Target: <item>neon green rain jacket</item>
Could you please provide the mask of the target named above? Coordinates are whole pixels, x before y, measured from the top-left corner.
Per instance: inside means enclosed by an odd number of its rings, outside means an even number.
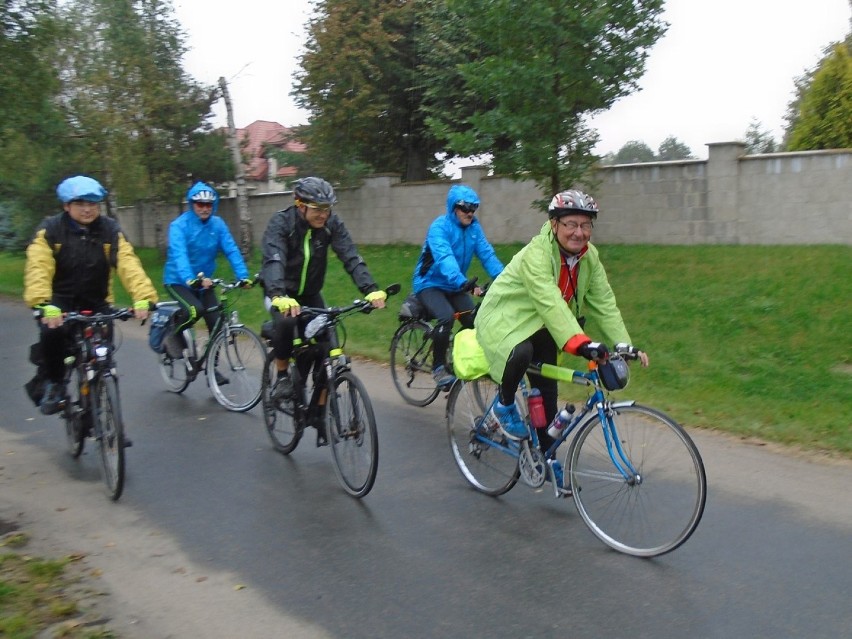
[[[490,365],[490,376],[497,382],[501,381],[506,362],[513,348],[545,326],[560,349],[574,336],[583,332],[574,314],[575,305],[566,303],[558,286],[561,263],[558,245],[547,221],[538,235],[516,254],[509,264],[491,285],[476,315],[475,323],[477,338],[483,349]],[[579,263],[577,292],[580,314],[593,319],[604,335],[594,337],[603,340],[609,347],[618,342],[631,342],[596,248],[591,243]]]

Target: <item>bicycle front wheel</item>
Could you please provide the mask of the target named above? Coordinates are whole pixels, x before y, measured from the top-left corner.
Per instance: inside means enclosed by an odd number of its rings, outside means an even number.
[[[374,413],[370,399],[361,381],[350,371],[341,371],[334,380],[333,393],[329,394],[328,410],[326,412],[326,425],[335,465],[335,471],[346,492],[355,497],[362,497],[369,493],[374,484],[378,467],[378,437]]]
[[[93,426],[99,452],[103,479],[109,496],[114,500],[118,500],[122,493],[125,479],[125,440],[120,405],[117,381],[112,375],[105,375],[96,381],[93,391]]]
[[[391,344],[391,373],[396,388],[405,401],[411,405],[423,407],[428,405],[436,399],[440,392],[432,377],[432,343],[429,326],[419,322],[409,322],[399,327],[393,337]]]
[[[207,373],[209,387],[214,397],[223,407],[236,412],[245,412],[257,405],[261,398],[261,386],[266,357],[266,347],[258,335],[245,326],[232,326],[226,335],[223,331],[216,337],[209,354]]]
[[[90,418],[88,408],[89,404],[88,399],[84,394],[84,389],[88,383],[85,378],[85,372],[78,366],[74,371],[74,385],[76,398],[67,398],[63,414],[63,418],[65,422],[66,438],[68,451],[72,458],[78,458],[83,450],[86,432],[85,425]]]
[[[286,455],[292,452],[297,446],[304,430],[298,427],[295,414],[296,410],[293,397],[286,397],[276,400],[272,396],[272,392],[277,375],[274,354],[271,350],[268,354],[262,380],[262,407],[266,428],[274,448],[279,452]]]
[[[611,417],[616,435],[613,445],[619,444],[624,458],[633,469],[627,469],[627,479],[616,467],[605,439],[604,429],[596,416],[581,426],[567,453],[566,461],[575,503],[582,518],[593,533],[606,544],[618,551],[640,557],[658,556],[676,549],[688,539],[700,522],[706,501],[706,474],[700,454],[690,437],[681,426],[659,411],[638,405],[616,406],[612,406]],[[614,458],[623,465],[622,458],[614,449]]]
[[[169,391],[178,394],[182,393],[188,387],[192,380],[189,374],[185,358],[178,359],[172,358],[168,353],[158,354],[158,362],[162,378],[166,386]]]
[[[474,381],[457,380],[451,389],[447,402],[446,416],[450,448],[454,459],[464,478],[476,489],[486,494],[494,496],[503,494],[514,486],[519,476],[518,454],[519,446],[504,436],[497,425],[490,426],[483,422],[483,415],[488,411],[498,392],[498,385],[488,378],[481,378]]]

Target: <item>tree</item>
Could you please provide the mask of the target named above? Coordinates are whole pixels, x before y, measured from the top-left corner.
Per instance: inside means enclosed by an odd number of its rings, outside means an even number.
[[[186,50],[183,33],[175,19],[171,0],[71,0],[65,8],[66,20],[76,28],[61,44],[63,80],[63,104],[77,136],[85,143],[88,153],[79,170],[87,170],[101,178],[124,204],[152,198],[179,203],[188,184],[196,176],[212,181],[228,179],[230,160],[220,137],[211,138],[209,119],[212,103],[219,97],[215,89],[197,84],[182,70],[181,59]]]
[[[686,159],[693,159],[694,157],[690,148],[684,143],[680,141],[675,137],[670,135],[662,141],[658,149],[657,160],[662,161],[670,161]]]
[[[744,140],[749,154],[772,153],[778,151],[778,146],[774,138],[770,132],[763,130],[762,124],[756,119],[752,119],[744,136]]]
[[[25,246],[32,229],[41,217],[55,210],[56,204],[53,189],[74,155],[75,140],[71,138],[64,117],[56,102],[60,87],[59,74],[53,64],[55,53],[54,43],[63,28],[56,15],[56,2],[48,0],[8,0],[0,5],[0,58],[2,65],[0,76],[0,224],[3,228],[4,246],[8,248]]]
[[[635,89],[644,69],[649,47],[664,33],[665,25],[660,19],[663,0],[586,0],[570,3],[548,0],[522,3],[511,0],[447,0],[447,5],[456,19],[462,22],[479,49],[478,55],[455,64],[464,84],[457,97],[458,109],[449,104],[443,112],[432,112],[429,124],[438,137],[446,133],[451,152],[462,156],[491,154],[494,171],[533,178],[546,197],[586,177],[594,159],[592,151],[598,135],[586,126],[586,119]]]
[[[615,155],[613,159],[613,164],[625,164],[651,162],[656,160],[653,150],[643,141],[634,140],[630,140],[623,145]]]
[[[327,178],[337,181],[368,172],[402,172],[405,180],[426,179],[438,165],[435,154],[441,147],[426,128],[420,107],[422,90],[417,77],[418,12],[424,1],[374,0],[320,0],[309,23],[307,40],[292,94],[297,104],[311,113],[310,124],[301,131],[300,139],[307,144],[312,161]]]
[[[831,51],[818,65],[809,84],[801,94],[798,109],[788,130],[787,146],[790,151],[852,147],[852,56],[849,45],[837,44]]]

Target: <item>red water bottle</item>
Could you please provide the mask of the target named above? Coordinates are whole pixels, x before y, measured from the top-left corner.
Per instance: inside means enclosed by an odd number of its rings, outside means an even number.
[[[535,428],[541,428],[546,426],[547,424],[543,402],[540,390],[536,388],[530,390],[528,398],[528,405],[531,425]]]

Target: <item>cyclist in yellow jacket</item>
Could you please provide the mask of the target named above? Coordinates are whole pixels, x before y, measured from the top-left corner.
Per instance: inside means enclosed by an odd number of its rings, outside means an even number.
[[[64,366],[66,331],[63,327],[63,312],[88,310],[99,312],[107,310],[113,301],[111,274],[114,269],[132,298],[135,317],[141,320],[147,318],[151,305],[158,301],[158,295],[134,250],[123,234],[117,220],[101,215],[100,204],[108,192],[99,182],[88,176],[78,175],[64,180],[57,188],[57,195],[63,206],[64,212],[44,219],[27,249],[24,279],[24,298],[28,306],[36,309],[40,318],[40,372],[27,386],[28,393],[44,414],[53,414],[62,409],[66,396],[64,385]]]

